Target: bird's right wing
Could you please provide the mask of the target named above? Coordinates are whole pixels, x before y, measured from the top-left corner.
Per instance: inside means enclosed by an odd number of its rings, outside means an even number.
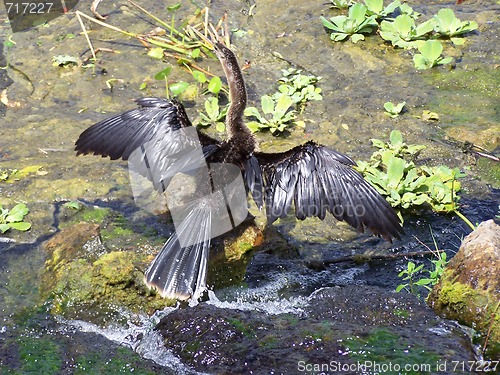
[[[375,234],[387,239],[398,238],[403,231],[398,218],[391,206],[359,173],[352,168],[356,164],[350,158],[338,152],[316,144],[312,141],[282,153],[258,153],[254,155],[262,172],[263,177],[264,193],[268,222],[272,223],[279,218],[285,217],[292,208],[292,202],[295,209],[295,216],[300,220],[315,216],[321,219],[325,217],[326,212],[330,212],[336,219],[345,221],[361,233],[367,228]],[[254,165],[252,175],[259,175]],[[255,185],[259,185],[258,178],[253,178]]]

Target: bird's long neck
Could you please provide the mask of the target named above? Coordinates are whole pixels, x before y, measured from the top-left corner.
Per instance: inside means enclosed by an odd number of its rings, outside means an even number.
[[[226,127],[229,140],[234,137],[245,136],[253,137],[249,128],[245,124],[243,120],[243,115],[247,102],[247,97],[245,85],[242,73],[235,56],[231,51],[226,57],[225,61],[221,61],[228,83],[231,104],[226,115]]]

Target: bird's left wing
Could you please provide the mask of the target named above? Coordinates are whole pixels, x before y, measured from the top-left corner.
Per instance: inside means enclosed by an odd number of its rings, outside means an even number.
[[[89,154],[108,156],[113,160],[121,158],[129,161],[130,170],[138,175],[146,178],[153,183],[154,189],[158,191],[164,191],[171,178],[178,173],[182,172],[187,173],[202,166],[204,159],[218,149],[218,141],[196,130],[191,124],[181,103],[174,99],[168,100],[157,98],[142,98],[137,100],[138,108],[110,117],[90,127],[82,133],[76,143],[75,148],[78,154]]]
[[[262,171],[267,216],[270,223],[287,215],[294,203],[296,217],[301,220],[315,216],[321,219],[325,217],[326,212],[330,212],[336,219],[345,221],[360,232],[364,232],[365,228],[369,229],[376,235],[382,236],[387,239],[398,238],[403,231],[398,218],[391,206],[361,175],[352,168],[356,163],[345,155],[312,142],[309,142],[282,153],[255,153],[254,157],[257,161]],[[257,175],[255,162],[252,175]],[[258,187],[258,179],[254,178],[255,183]]]

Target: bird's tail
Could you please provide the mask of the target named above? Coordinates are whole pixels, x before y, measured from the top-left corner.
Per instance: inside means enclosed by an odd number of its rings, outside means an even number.
[[[193,209],[177,228],[175,233],[171,236],[148,268],[145,274],[146,284],[158,290],[162,297],[172,298],[184,300],[191,298],[198,299],[206,288],[207,265],[212,231],[211,226],[212,217],[211,213],[203,208]]]

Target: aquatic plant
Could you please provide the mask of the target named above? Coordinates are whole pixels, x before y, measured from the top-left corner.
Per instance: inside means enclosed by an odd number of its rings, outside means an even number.
[[[439,10],[437,14],[433,16],[432,20],[434,27],[434,31],[438,34],[442,36],[450,37],[453,43],[459,45],[464,43],[463,38],[453,38],[459,35],[461,35],[472,31],[478,28],[477,22],[473,21],[462,21],[457,18],[456,17],[452,9],[448,8]]]
[[[19,203],[10,210],[8,209],[4,209],[0,204],[0,233],[4,233],[10,229],[14,229],[22,231],[26,231],[31,228],[31,224],[24,221],[24,217],[29,213],[29,209],[27,207],[24,203]]]
[[[296,111],[292,108],[294,105],[294,101],[289,96],[283,95],[279,96],[276,101],[273,97],[267,95],[261,96],[261,107],[263,114],[263,116],[256,107],[246,107],[244,114],[248,117],[253,117],[258,121],[253,121],[247,122],[247,126],[254,132],[268,129],[274,134],[283,132],[291,123],[296,117]]]
[[[16,43],[12,38],[12,34],[8,39],[3,42],[3,46],[5,47],[5,56],[6,64],[4,67],[0,67],[0,69],[4,70],[10,67],[10,58],[9,53],[10,49],[16,45]]]
[[[333,8],[342,9],[346,9],[351,5],[353,4],[353,0],[330,0],[332,4],[331,7]]]
[[[457,194],[461,187],[458,178],[465,176],[458,168],[452,169],[446,166],[416,166],[415,161],[421,151],[427,147],[420,145],[407,145],[403,140],[401,133],[397,130],[393,130],[390,135],[390,141],[386,142],[376,139],[372,139],[373,145],[379,149],[372,154],[369,162],[363,161],[358,162],[358,169],[363,175],[388,201],[393,207],[405,209],[426,204],[430,206],[433,211],[440,213],[454,213],[463,220],[474,230],[473,224],[459,212],[457,202],[460,198]]]
[[[91,50],[93,63],[88,65],[94,67],[97,60],[96,53],[83,22],[82,18],[127,36],[135,38],[143,45],[154,51],[149,55],[155,58],[172,57],[176,59],[179,64],[199,69],[194,62],[200,55],[213,56],[206,41],[199,37],[198,33],[206,35],[204,32],[208,26],[208,22],[204,22],[206,16],[208,19],[208,8],[197,9],[194,14],[185,21],[179,26],[175,24],[174,12],[181,6],[181,3],[170,6],[167,9],[172,15],[170,22],[166,22],[130,0],[129,4],[137,9],[155,22],[160,26],[145,34],[134,33],[106,23],[85,14],[80,11],[76,11],[76,14]]]
[[[413,59],[415,68],[421,70],[428,69],[433,67],[437,65],[442,65],[447,64],[452,61],[451,57],[442,58],[441,55],[443,48],[442,44],[436,40],[427,40],[421,44],[417,47],[420,54],[414,55]]]
[[[75,66],[79,65],[79,61],[77,57],[72,56],[68,55],[56,55],[58,56],[53,56],[52,61],[54,66],[64,67]]]
[[[411,6],[406,3],[403,3],[399,5],[399,10],[401,14],[405,14],[411,17],[411,18],[416,19],[419,17],[420,17],[421,13],[414,11],[414,10]]]
[[[5,169],[0,168],[0,182],[12,183],[28,176],[29,175],[37,174],[38,175],[44,175],[48,173],[42,170],[42,166],[38,165],[30,165],[32,166],[27,166],[19,170],[14,168],[14,169],[9,168]]]
[[[431,229],[431,233],[434,243],[435,250],[433,250],[425,244],[423,245],[433,254],[435,259],[431,259],[432,267],[431,269],[425,269],[423,264],[415,268],[415,263],[408,261],[406,269],[402,270],[398,275],[405,282],[396,286],[396,292],[400,292],[403,289],[410,293],[420,297],[419,288],[417,287],[423,287],[429,291],[431,291],[433,286],[438,283],[448,262],[446,253],[438,249],[437,243]],[[430,274],[426,277],[416,279],[416,277],[421,271]]]
[[[391,102],[388,102],[384,103],[384,107],[386,111],[386,115],[387,113],[391,118],[395,118],[399,116],[399,115],[402,111],[404,106],[407,104],[404,100],[402,103],[397,103],[399,104],[395,105]]]
[[[393,46],[401,48],[416,48],[415,40],[423,39],[426,35],[433,31],[433,24],[430,20],[417,25],[415,24],[415,20],[405,13],[395,18],[392,22],[384,20],[381,23],[379,33],[384,40],[391,42]]]
[[[294,103],[298,106],[300,112],[302,112],[307,101],[322,100],[321,89],[315,86],[316,84],[322,77],[318,77],[311,75],[306,75],[302,74],[302,70],[291,68],[282,71],[283,76],[279,80],[280,84],[278,93],[273,94],[273,99],[278,100],[280,95],[285,95],[291,98]]]
[[[217,131],[221,132],[225,132],[225,126],[224,121],[228,108],[228,106],[221,108],[217,97],[206,98],[204,105],[205,109],[205,113],[200,112],[200,119],[197,123],[197,125],[202,126],[208,126],[212,125],[215,126]]]
[[[395,0],[385,7],[384,6],[384,0],[364,0],[367,10],[367,16],[374,16],[378,19],[385,17],[393,13],[401,4],[399,0]]]
[[[360,40],[364,40],[364,34],[370,33],[378,26],[375,15],[367,16],[367,7],[359,2],[349,8],[348,16],[343,15],[331,17],[329,21],[323,17],[320,17],[324,26],[328,29],[332,30],[330,37],[332,41],[342,41],[349,37],[354,44]]]
[[[440,252],[435,260],[430,260],[433,265],[433,270],[424,269],[424,264],[416,266],[414,262],[410,261],[407,264],[407,268],[401,271],[398,275],[405,282],[396,286],[396,292],[399,292],[404,289],[409,293],[421,297],[417,287],[423,287],[429,291],[431,291],[433,286],[437,284],[443,272],[444,268],[448,262],[447,257],[445,252]],[[430,276],[417,279],[417,275],[421,272],[427,272]]]

